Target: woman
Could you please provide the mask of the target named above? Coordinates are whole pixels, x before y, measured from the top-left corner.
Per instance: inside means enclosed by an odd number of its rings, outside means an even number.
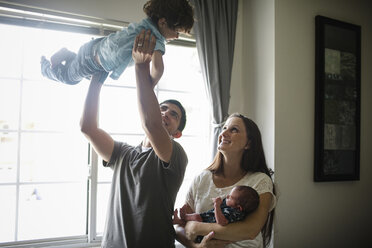
[[[276,203],[275,189],[271,177],[272,172],[267,166],[263,150],[260,131],[255,123],[251,120],[239,114],[233,114],[228,118],[218,139],[218,151],[212,164],[198,176],[194,180],[189,190],[186,201],[186,208],[190,213],[195,212],[202,212],[214,207],[211,198],[227,195],[230,190],[237,185],[246,185],[252,187],[259,193],[260,199],[259,208],[242,221],[222,226],[215,223],[188,222],[184,228],[179,226],[176,228],[177,238],[181,243],[187,247],[223,247],[227,244],[230,244],[225,247],[251,247],[260,248],[268,246],[271,239],[273,224],[274,210]],[[205,236],[202,242],[199,244],[192,242],[198,234]]]

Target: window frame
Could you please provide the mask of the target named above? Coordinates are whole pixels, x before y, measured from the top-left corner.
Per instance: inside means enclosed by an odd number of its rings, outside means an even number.
[[[98,19],[87,18],[88,20],[82,17],[64,13],[63,15],[50,11],[42,10],[29,7],[15,5],[4,3],[0,3],[0,23],[3,24],[37,28],[61,31],[73,32],[100,36],[104,36],[117,31],[129,24],[124,22],[120,23],[104,22],[97,22]],[[99,246],[103,236],[97,235],[97,199],[98,177],[98,167],[100,163],[98,155],[93,149],[91,145],[87,142],[88,146],[88,168],[89,170],[87,183],[88,188],[87,211],[87,226],[85,235],[57,238],[51,238],[19,241],[0,243],[0,246],[13,247],[48,247],[52,246],[65,247],[88,247]],[[196,47],[195,39],[191,36],[172,41],[170,44],[191,47]],[[0,132],[12,132],[18,135],[18,142],[17,171],[19,171],[20,164],[19,153],[20,153],[19,134],[26,131],[20,129],[20,124],[18,129],[10,130],[0,129]],[[15,183],[0,183],[0,185],[12,185],[16,184],[17,204],[19,200],[19,180]],[[163,91],[173,92],[173,90],[161,89],[157,85],[155,92],[157,96]],[[183,93],[187,92],[174,90],[174,92]],[[16,226],[17,224],[18,213],[16,213]],[[120,133],[120,135],[128,135],[128,133]],[[112,87],[112,85],[105,85],[105,87]],[[186,137],[191,137],[194,135],[186,135]]]

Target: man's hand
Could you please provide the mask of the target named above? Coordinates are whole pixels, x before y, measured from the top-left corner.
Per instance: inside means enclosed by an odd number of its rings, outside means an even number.
[[[95,151],[106,161],[109,162],[114,148],[114,141],[110,135],[98,126],[98,119],[99,99],[102,86],[102,83],[99,82],[100,74],[96,74],[92,76],[85,102],[80,124],[81,130],[88,139],[91,145],[93,145]]]
[[[154,35],[150,38],[151,34],[151,30],[147,30],[146,33],[143,29],[136,37],[133,47],[132,54],[133,59],[136,65],[137,64],[149,64],[151,61],[156,42],[156,39]]]
[[[143,130],[145,131],[146,136],[142,144],[145,146],[151,146],[154,150],[159,159],[169,164],[173,149],[173,145],[168,131],[163,124],[162,116],[160,110],[158,101],[153,88],[153,83],[150,74],[150,68],[151,54],[153,53],[156,41],[154,36],[150,40],[150,31],[145,32],[143,29],[140,34],[136,38],[134,42],[132,53],[135,64],[136,81],[137,91],[137,101]]]

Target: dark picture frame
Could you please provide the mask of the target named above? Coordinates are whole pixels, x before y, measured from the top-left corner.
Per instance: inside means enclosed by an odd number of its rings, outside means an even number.
[[[315,67],[316,71],[315,84],[315,148],[314,171],[314,181],[318,182],[329,181],[338,181],[359,180],[360,176],[360,118],[361,84],[361,28],[360,26],[329,18],[322,16],[316,16],[316,46]]]

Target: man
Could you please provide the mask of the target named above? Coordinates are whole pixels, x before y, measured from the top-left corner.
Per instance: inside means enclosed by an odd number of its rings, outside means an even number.
[[[163,102],[160,106],[154,93],[150,75],[150,67],[151,57],[155,44],[155,38],[150,39],[150,33],[142,31],[137,37],[135,41],[132,55],[135,63],[138,105],[143,128],[145,132],[145,137],[141,145],[134,147],[127,144],[114,141],[110,135],[98,127],[97,119],[99,102],[99,96],[102,85],[99,81],[99,75],[93,76],[87,95],[81,123],[81,130],[87,137],[97,153],[103,158],[105,166],[112,168],[114,172],[113,176],[105,229],[103,234],[102,247],[139,248],[144,247],[174,247],[175,233],[172,222],[172,217],[176,196],[183,179],[187,161],[187,157],[182,147],[172,139],[181,137],[186,120],[186,116],[182,105],[174,100]],[[131,121],[129,115],[127,121]]]

